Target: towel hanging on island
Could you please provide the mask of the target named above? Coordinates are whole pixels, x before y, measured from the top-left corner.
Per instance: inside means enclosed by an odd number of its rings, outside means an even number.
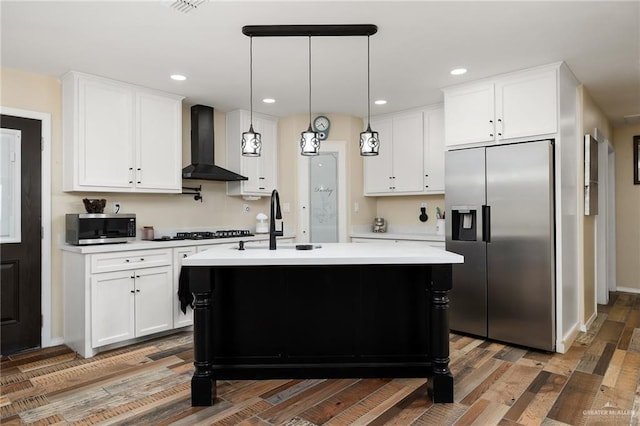
[[[187,307],[190,306],[193,310],[193,303],[194,297],[189,288],[188,273],[182,267],[179,276],[179,286],[177,294],[180,302],[180,308],[183,313],[186,314]]]

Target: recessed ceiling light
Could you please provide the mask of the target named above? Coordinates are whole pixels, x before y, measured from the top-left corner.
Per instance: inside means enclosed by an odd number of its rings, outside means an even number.
[[[174,74],[169,77],[172,79],[178,81],[182,81],[186,80],[186,76],[178,74]]]
[[[450,71],[451,76],[452,75],[461,75],[466,73],[467,71],[467,69],[465,68],[457,68]]]
[[[377,105],[384,105],[388,102],[386,100],[380,99],[373,102]]]
[[[275,100],[275,99],[270,98],[267,98],[263,99],[264,104],[265,103],[268,103],[269,104],[277,102]]]

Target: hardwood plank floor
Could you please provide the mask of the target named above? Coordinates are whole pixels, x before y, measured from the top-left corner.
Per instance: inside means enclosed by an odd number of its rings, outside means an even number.
[[[102,353],[93,358],[83,359],[64,346],[29,351],[3,358],[0,363],[0,424],[81,425],[101,424],[124,425],[276,425],[299,426],[328,425],[547,425],[640,424],[640,294],[612,293],[609,305],[598,307],[597,318],[588,331],[579,335],[574,344],[565,354],[550,354],[452,333],[450,337],[451,369],[454,376],[455,403],[434,405],[427,395],[426,379],[369,379],[234,381],[218,381],[218,401],[213,407],[190,407],[190,382],[193,371],[192,334],[185,332]]]

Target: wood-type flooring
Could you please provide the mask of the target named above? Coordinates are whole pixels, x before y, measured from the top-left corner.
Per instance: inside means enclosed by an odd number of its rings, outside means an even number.
[[[121,425],[282,425],[297,426],[324,425],[526,425],[640,424],[640,294],[612,293],[609,305],[598,307],[598,315],[588,331],[580,334],[566,354],[546,353],[455,334],[450,335],[451,367],[455,384],[455,403],[434,405],[426,395],[426,379],[355,379],[307,380],[219,381],[216,405],[209,407],[190,407],[190,381],[193,369],[192,332],[184,332],[102,353],[85,360],[64,346],[34,350],[2,358],[0,365],[0,424],[68,425],[110,424]]]

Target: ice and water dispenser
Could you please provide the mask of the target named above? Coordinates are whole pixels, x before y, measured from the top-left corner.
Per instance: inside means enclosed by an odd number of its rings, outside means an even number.
[[[477,241],[477,209],[464,207],[452,207],[452,240],[457,241]]]
[[[453,206],[451,210],[452,222],[452,234],[451,239],[454,241],[478,241],[478,227],[481,227],[482,235],[482,241],[490,242],[490,237],[489,220],[490,210],[489,206],[483,205],[481,208],[481,216],[477,207],[461,206]]]

